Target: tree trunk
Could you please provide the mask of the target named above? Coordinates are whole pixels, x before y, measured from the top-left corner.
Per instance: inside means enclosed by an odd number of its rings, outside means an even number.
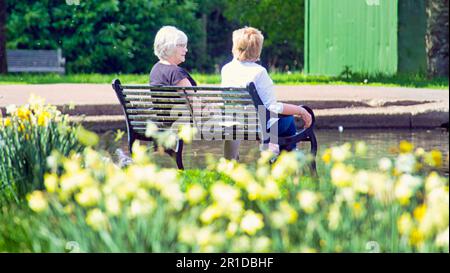
[[[427,14],[427,28],[426,39],[427,65],[428,75],[431,77],[440,76],[444,76],[448,77],[449,69],[449,15],[448,11],[449,5],[449,0],[427,0],[427,6],[426,10]]]
[[[6,48],[6,0],[0,0],[0,74],[5,74],[7,73],[7,69]]]

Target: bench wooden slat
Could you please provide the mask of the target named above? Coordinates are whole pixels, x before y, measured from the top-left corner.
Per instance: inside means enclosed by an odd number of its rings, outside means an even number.
[[[207,103],[215,102],[226,103],[243,103],[250,104],[252,103],[251,99],[247,98],[231,98],[211,97],[206,97],[199,99],[195,99],[191,101],[192,104]],[[128,97],[128,96],[124,98],[126,102],[164,102],[171,102],[186,103],[186,99],[184,98],[174,98],[146,97]]]
[[[133,96],[147,97],[154,96],[159,96],[163,97],[167,96],[171,97],[172,96],[177,96],[182,97],[186,95],[189,97],[240,97],[249,98],[249,94],[244,92],[240,92],[226,91],[227,92],[219,91],[208,92],[204,91],[199,91],[197,92],[189,91],[185,94],[180,92],[164,91],[134,91],[124,90],[123,93],[126,97]]]
[[[146,103],[145,102],[141,109],[141,107],[138,107],[142,105],[133,104],[132,106],[130,103],[126,103],[126,108],[130,107],[129,110],[156,110],[151,108],[160,108],[178,110],[189,110],[188,106],[185,104],[159,104],[153,103],[149,102],[151,103]]]
[[[213,133],[214,134],[206,133],[199,134],[197,135],[201,138],[198,140],[204,140],[206,139],[211,140],[215,140],[219,141],[224,140],[237,140],[235,139],[244,140],[259,140],[259,131],[248,131],[248,133],[244,134],[232,132],[222,131],[219,132]],[[144,127],[134,127],[133,129],[137,133],[143,136],[145,136],[146,128]],[[174,133],[178,133],[177,129],[160,129],[161,132],[169,131]]]
[[[221,103],[210,103],[206,105],[198,105],[194,104],[193,107],[194,110],[200,111],[201,109],[205,111],[205,106],[207,106],[208,111],[216,110],[219,109],[223,109],[227,111],[238,110],[244,112],[255,112],[253,105],[245,105],[229,104],[225,105]],[[137,104],[125,103],[127,109],[132,110],[130,109],[143,110],[152,110],[152,108],[159,108],[179,110],[189,110],[186,104],[156,104],[151,102],[149,103],[141,103]]]
[[[133,130],[134,130],[139,133],[143,135],[145,135],[145,133],[147,129],[146,127],[134,126],[133,125]],[[164,128],[162,127],[157,129],[160,131],[170,131],[174,133],[176,133],[178,132],[178,128],[169,128],[171,127]]]
[[[218,115],[217,117],[203,116],[194,116],[195,121],[233,121],[243,123],[249,123],[250,121],[255,124],[257,123],[258,119],[256,116],[252,117],[252,116],[247,117],[243,116],[228,116]],[[191,121],[194,119],[190,115],[184,116],[168,116],[146,115],[129,115],[129,120],[159,120],[178,121],[182,121],[186,120]]]
[[[146,115],[131,115],[130,114],[129,119],[133,121],[144,120],[149,120],[151,121],[155,120],[174,121],[192,121],[192,117],[190,116],[166,116]]]
[[[170,127],[174,126],[177,127],[183,125],[188,125],[192,126],[193,123],[188,121],[186,122],[178,122],[174,123],[173,121],[168,121],[170,122],[152,122],[158,127]],[[147,125],[147,121],[135,121],[131,120],[130,123],[132,126]]]
[[[165,90],[170,90],[174,91],[179,90],[194,90],[215,91],[246,91],[246,88],[226,87],[210,86],[212,87],[204,86],[196,86],[182,87],[174,86],[170,87],[164,86],[153,86],[147,85],[149,86],[143,85],[121,85],[122,90],[154,90],[158,91]]]
[[[144,109],[128,109],[125,111],[129,114],[172,114],[177,113],[175,114],[180,114],[188,116],[190,115],[190,113],[186,107],[186,111],[177,111],[180,109],[170,110],[162,110]]]
[[[201,133],[208,134],[212,134],[212,135],[216,134],[215,132],[220,135],[221,134],[223,135],[224,133],[229,134],[232,132],[238,135],[253,134],[258,134],[259,132],[259,128],[252,128],[252,130],[248,130],[242,131],[234,130],[231,128],[227,128],[221,127],[224,129],[222,130],[218,130],[214,132],[209,132],[205,130]],[[173,128],[169,127],[159,127],[158,130],[161,131],[169,131],[178,132],[178,128],[177,127]],[[141,126],[137,125],[133,127],[133,130],[138,131],[145,133],[145,132],[147,128],[144,126]],[[197,131],[197,133],[200,133],[200,132]]]
[[[256,112],[252,109],[246,110],[247,111],[228,109],[211,109],[206,111],[205,109],[198,109],[194,108],[194,116],[204,115],[209,114],[218,114],[222,115],[222,114],[242,116],[257,116]],[[126,109],[127,114],[180,114],[186,116],[190,116],[190,111],[186,108],[178,108],[171,110],[160,109],[156,110],[152,109]],[[185,111],[179,111],[183,109]]]

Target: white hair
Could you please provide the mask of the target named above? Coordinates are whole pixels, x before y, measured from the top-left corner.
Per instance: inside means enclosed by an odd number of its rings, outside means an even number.
[[[174,51],[178,44],[187,44],[188,40],[186,34],[175,27],[171,26],[164,26],[157,32],[154,43],[154,54],[160,59],[166,59],[172,55]]]

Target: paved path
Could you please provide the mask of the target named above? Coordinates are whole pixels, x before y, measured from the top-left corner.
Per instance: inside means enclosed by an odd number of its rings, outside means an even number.
[[[317,127],[322,128],[334,128],[341,126],[362,128],[385,127],[410,128],[429,128],[438,127],[449,121],[449,90],[441,90],[418,88],[385,87],[338,85],[311,85],[289,86],[280,85],[276,87],[277,96],[280,101],[309,105],[315,110],[317,117]],[[5,106],[12,104],[25,104],[32,93],[45,98],[47,102],[61,107],[65,105],[74,104],[76,110],[67,111],[73,115],[86,115],[85,122],[94,125],[104,124],[106,127],[123,126],[123,116],[116,95],[109,84],[40,84],[38,85],[0,85],[0,109],[4,112]]]

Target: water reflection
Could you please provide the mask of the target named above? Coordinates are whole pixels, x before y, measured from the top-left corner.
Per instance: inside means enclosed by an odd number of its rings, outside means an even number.
[[[438,129],[432,130],[400,130],[396,129],[374,130],[343,130],[341,133],[337,130],[317,130],[316,134],[319,146],[319,155],[328,147],[342,144],[346,142],[353,142],[361,140],[365,141],[368,147],[368,153],[366,158],[370,165],[376,164],[378,159],[384,156],[390,157],[389,148],[396,146],[402,140],[407,140],[413,143],[417,147],[421,147],[427,150],[436,149],[441,151],[444,156],[444,163],[441,169],[442,173],[448,175],[449,171],[449,133],[445,130]],[[222,141],[194,141],[193,143],[185,146],[184,155],[183,157],[186,168],[204,168],[206,165],[206,155],[210,154],[215,158],[220,158],[223,154],[223,146]],[[240,150],[241,162],[249,164],[254,164],[259,156],[259,147],[257,141],[242,141]],[[167,156],[157,156],[156,161],[162,165],[168,167],[177,167],[172,159]],[[126,137],[117,145],[128,154]],[[309,152],[309,144],[303,142],[299,148]],[[107,142],[109,138],[112,138],[112,132],[107,132],[102,139]],[[115,147],[110,143],[104,143],[111,151]]]

